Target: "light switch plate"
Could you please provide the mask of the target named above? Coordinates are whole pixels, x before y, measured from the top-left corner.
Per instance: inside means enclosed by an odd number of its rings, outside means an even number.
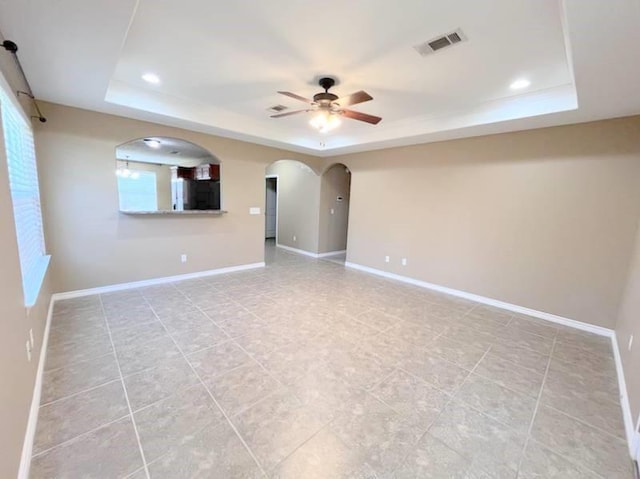
[[[261,209],[258,207],[250,207],[249,210],[249,214],[252,215],[260,215],[260,213]]]

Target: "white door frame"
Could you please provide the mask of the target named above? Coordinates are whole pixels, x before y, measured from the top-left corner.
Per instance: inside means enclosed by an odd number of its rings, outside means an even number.
[[[276,179],[276,229],[275,240],[277,246],[278,244],[278,235],[279,207],[280,203],[279,198],[280,189],[279,184],[279,174],[271,174],[269,175],[265,175],[265,179]],[[264,207],[265,215],[265,234],[266,232],[266,214],[267,206],[265,202],[265,209]],[[265,200],[266,198],[266,180],[265,182]]]

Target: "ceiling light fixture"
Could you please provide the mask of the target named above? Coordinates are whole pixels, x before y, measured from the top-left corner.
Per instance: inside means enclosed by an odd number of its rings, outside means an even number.
[[[310,120],[310,124],[315,128],[321,133],[326,133],[338,127],[341,123],[341,121],[337,114],[329,111],[321,111]]]
[[[151,73],[146,73],[142,75],[142,79],[147,82],[153,84],[158,84],[160,83],[160,79],[157,74]]]
[[[524,79],[518,79],[511,84],[510,87],[513,90],[519,90],[524,89],[530,86],[531,84],[530,80]]]
[[[156,149],[160,147],[161,146],[161,142],[158,140],[148,138],[143,140],[146,145],[152,148]]]

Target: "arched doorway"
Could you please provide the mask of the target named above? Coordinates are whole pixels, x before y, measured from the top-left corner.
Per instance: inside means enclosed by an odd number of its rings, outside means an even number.
[[[346,258],[348,231],[351,178],[351,172],[345,164],[337,163],[325,170],[321,177],[319,225],[318,256],[335,262],[344,263]]]

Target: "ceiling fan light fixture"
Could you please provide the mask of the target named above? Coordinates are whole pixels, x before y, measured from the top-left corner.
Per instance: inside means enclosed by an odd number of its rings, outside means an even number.
[[[161,146],[161,142],[159,140],[148,138],[147,138],[143,140],[145,144],[149,147],[156,149],[160,147]]]
[[[341,122],[340,118],[335,114],[331,112],[322,111],[317,114],[310,120],[310,124],[321,133],[326,133],[340,126]]]

